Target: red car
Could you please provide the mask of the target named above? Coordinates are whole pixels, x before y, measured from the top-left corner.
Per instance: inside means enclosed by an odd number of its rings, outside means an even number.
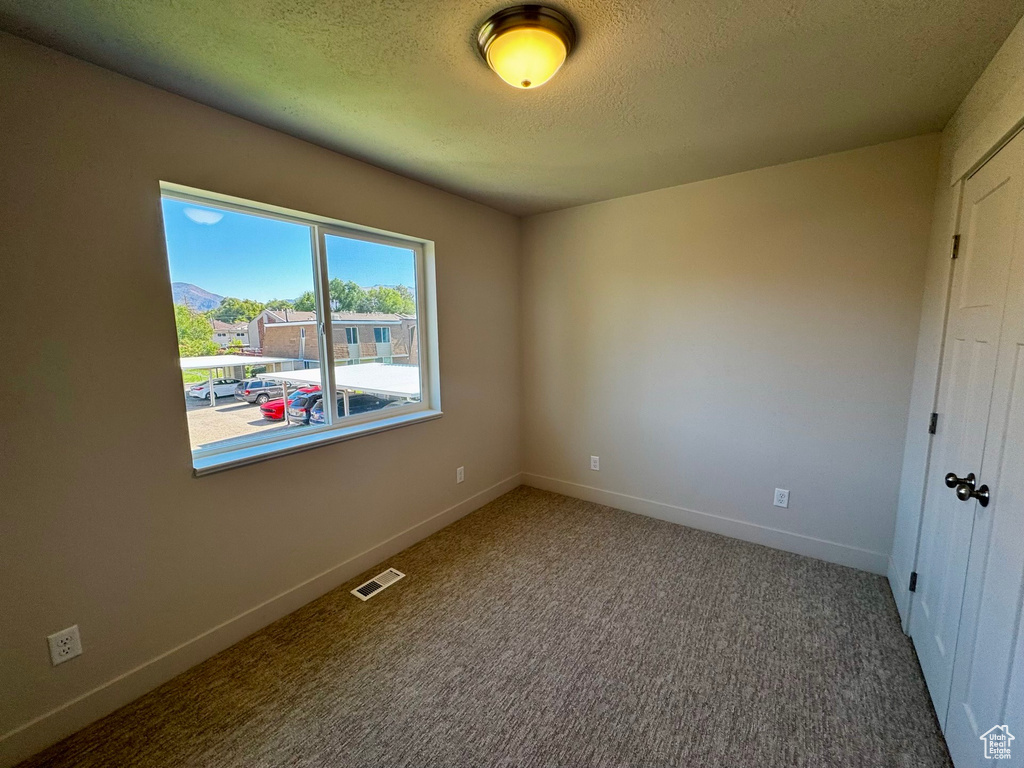
[[[283,398],[279,398],[271,400],[260,406],[260,408],[263,418],[273,421],[279,421],[284,419],[284,402]],[[298,389],[289,396],[290,401],[294,398],[306,394],[320,391],[320,387],[315,385]]]

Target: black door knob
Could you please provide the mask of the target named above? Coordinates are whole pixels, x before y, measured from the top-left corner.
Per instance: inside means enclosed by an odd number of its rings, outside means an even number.
[[[987,507],[990,500],[990,493],[987,485],[982,485],[975,490],[973,487],[966,484],[961,484],[956,487],[956,495],[962,501],[968,501],[972,498],[976,498],[981,507]]]
[[[952,472],[945,475],[945,485],[950,488],[955,488],[960,485],[966,485],[973,489],[975,485],[976,478],[973,472],[962,478],[958,477]]]

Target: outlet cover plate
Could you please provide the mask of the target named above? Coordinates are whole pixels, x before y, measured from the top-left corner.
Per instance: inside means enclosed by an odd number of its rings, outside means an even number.
[[[78,626],[74,625],[47,637],[52,664],[56,666],[82,654],[82,646]]]
[[[464,467],[461,466],[456,469],[456,482],[460,483],[464,482],[465,476],[465,472]]]
[[[788,508],[789,504],[789,490],[776,488],[773,502],[776,507]]]
[[[590,469],[596,471],[600,471],[600,460],[598,456],[590,456]]]

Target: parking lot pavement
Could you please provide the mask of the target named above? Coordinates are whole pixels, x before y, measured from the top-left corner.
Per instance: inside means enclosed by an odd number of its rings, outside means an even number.
[[[286,429],[302,429],[305,427],[293,425],[289,427],[282,422],[272,422],[264,419],[258,406],[236,400],[232,397],[218,398],[215,406],[211,406],[208,401],[185,396],[191,446],[194,449],[224,440],[257,433],[261,434],[282,431]]]

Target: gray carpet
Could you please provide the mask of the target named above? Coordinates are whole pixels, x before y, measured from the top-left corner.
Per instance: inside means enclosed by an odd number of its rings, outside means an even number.
[[[22,765],[87,768],[102,766],[254,768],[285,766],[466,766],[701,766],[950,766],[910,642],[900,631],[894,603],[881,577],[548,493],[521,487],[386,562],[409,575],[364,604],[347,592],[381,567],[297,611]]]

